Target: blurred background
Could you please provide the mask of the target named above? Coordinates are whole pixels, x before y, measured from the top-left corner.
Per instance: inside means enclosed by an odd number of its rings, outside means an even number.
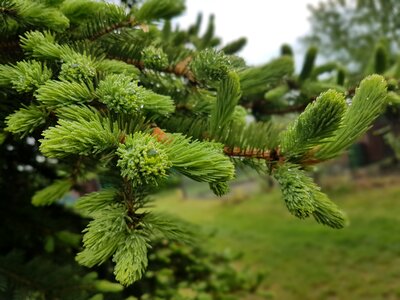
[[[248,44],[238,53],[249,65],[260,65],[282,54],[282,44],[288,44],[294,55],[297,71],[301,69],[311,49],[318,49],[315,65],[325,66],[327,72],[317,73],[316,78],[322,82],[341,65],[346,71],[346,87],[348,94],[362,77],[374,73],[384,74],[388,81],[390,90],[387,110],[367,133],[340,158],[313,169],[313,176],[322,188],[349,216],[350,224],[342,230],[333,230],[317,224],[311,220],[298,220],[288,213],[275,182],[269,178],[261,176],[247,169],[238,169],[238,179],[232,183],[230,194],[221,198],[214,197],[209,191],[208,186],[179,178],[169,182],[157,196],[156,209],[174,213],[201,226],[206,233],[206,247],[211,252],[235,258],[233,263],[236,270],[245,274],[260,274],[258,285],[245,299],[400,299],[400,235],[398,230],[400,223],[400,139],[398,81],[400,77],[399,49],[400,33],[400,0],[283,0],[279,1],[261,0],[238,1],[220,0],[187,1],[187,12],[175,20],[173,25],[185,29],[194,23],[199,13],[204,17],[200,32],[205,33],[208,29],[207,20],[215,25],[214,34],[223,45],[244,36]],[[282,124],[286,124],[305,107],[299,109],[283,111],[278,117]]]

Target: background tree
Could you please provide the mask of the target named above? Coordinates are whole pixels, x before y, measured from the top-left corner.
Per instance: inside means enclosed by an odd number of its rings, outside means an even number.
[[[386,50],[393,54],[398,52],[400,48],[399,40],[400,34],[398,29],[400,26],[400,22],[397,17],[400,11],[400,5],[399,1],[393,0],[329,0],[327,1],[321,1],[318,5],[310,6],[311,15],[310,19],[311,25],[311,33],[304,38],[303,42],[307,45],[316,45],[320,50],[322,56],[328,59],[336,59],[344,64],[348,65],[350,70],[358,72],[364,69],[370,60],[370,52],[365,49],[374,49],[378,43],[385,45]]]
[[[1,220],[5,223],[0,229],[1,243],[0,287],[3,298],[38,298],[86,299],[98,292],[118,292],[109,299],[142,294],[110,282],[114,276],[123,286],[129,286],[143,277],[152,258],[148,251],[160,238],[180,244],[193,242],[194,231],[188,223],[150,208],[148,196],[156,193],[158,184],[177,174],[208,184],[217,196],[227,193],[237,167],[248,165],[261,173],[274,176],[280,185],[286,206],[291,213],[300,218],[312,217],[318,222],[334,228],[343,228],[346,217],[305,172],[314,165],[339,155],[367,130],[386,104],[386,83],[382,76],[373,75],[364,79],[357,89],[345,95],[339,91],[343,73],[334,66],[315,67],[316,50],[310,49],[300,74],[296,76],[289,47],[283,47],[282,56],[262,66],[250,67],[233,54],[244,44],[242,40],[220,47],[211,17],[205,35],[199,36],[201,17],[186,31],[171,28],[170,19],[185,10],[183,0],[148,0],[128,10],[124,7],[87,0],[46,1],[2,0],[0,9],[2,21],[0,51],[1,138],[0,175]],[[297,101],[302,101],[305,110],[285,128],[274,121],[273,112],[262,108],[273,101],[285,111]],[[215,298],[230,291],[238,282],[219,289],[212,285],[199,285]],[[71,206],[59,201],[72,189],[84,195]],[[337,70],[337,76],[320,82],[317,75],[332,69]],[[96,191],[83,190],[93,178],[101,187]],[[97,273],[81,268],[71,259],[74,255],[78,264],[95,269]],[[254,114],[257,121],[247,122],[249,114]],[[347,105],[345,97],[351,98],[351,105]],[[83,228],[83,246],[79,243]],[[332,86],[337,88],[323,91]]]
[[[386,132],[386,140],[392,147],[395,152],[399,152],[398,140],[399,130],[399,106],[400,102],[398,82],[400,77],[399,66],[399,33],[400,23],[397,17],[400,10],[400,5],[399,1],[363,0],[331,0],[322,2],[315,6],[310,6],[311,14],[311,33],[302,40],[307,45],[317,45],[324,59],[337,59],[341,65],[346,66],[348,78],[346,85],[350,89],[364,76],[375,73],[382,74],[389,82],[389,106],[384,115],[380,120],[381,126],[380,133]]]

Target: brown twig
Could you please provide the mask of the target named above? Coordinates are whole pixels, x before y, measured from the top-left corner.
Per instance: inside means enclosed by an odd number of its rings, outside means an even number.
[[[197,82],[193,74],[188,67],[189,64],[192,58],[189,56],[174,66],[170,66],[162,70],[159,70],[162,72],[174,74],[178,76],[181,76],[186,78],[193,84],[197,84]],[[146,69],[146,68],[143,61],[138,60],[130,58],[116,57],[112,56],[109,58],[119,60],[124,62],[135,66],[140,70],[142,71]]]

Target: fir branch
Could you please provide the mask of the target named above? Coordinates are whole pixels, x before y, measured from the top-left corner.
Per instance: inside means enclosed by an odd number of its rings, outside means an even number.
[[[23,29],[31,27],[42,28],[46,28],[53,31],[57,32],[61,32],[65,30],[69,25],[69,21],[57,8],[49,7],[42,3],[29,1],[17,1],[9,2],[8,6],[6,1],[2,1],[3,6],[5,4],[7,5],[0,7],[0,13],[7,16],[13,18],[17,22],[17,26]],[[4,20],[6,24],[8,22]]]
[[[103,117],[97,112],[87,107],[80,107],[74,106],[67,109],[61,109],[60,112],[61,119],[58,120],[58,124],[54,127],[51,127],[43,132],[43,138],[41,141],[40,149],[45,156],[56,158],[62,158],[74,154],[82,155],[86,156],[91,155],[96,155],[101,153],[106,154],[115,151],[119,144],[122,135],[116,123],[110,123],[108,118]],[[61,117],[66,114],[73,118],[73,120]]]
[[[226,144],[223,148],[223,153],[228,156],[234,158],[261,159],[271,162],[284,161],[285,157],[280,154],[280,150],[277,144],[277,139],[272,137],[277,136],[277,134],[270,124],[258,123],[251,123],[250,125],[242,127],[234,127],[226,131],[224,136],[219,136],[218,141]],[[161,142],[168,142],[171,137],[157,126],[153,130],[153,135]],[[203,136],[205,132],[200,129],[207,126],[202,126],[196,122],[192,126],[198,129],[199,127],[202,134],[199,133],[195,134],[190,131],[190,136]],[[242,148],[237,146],[234,145],[242,145]]]
[[[252,96],[262,94],[267,90],[269,86],[275,84],[281,80],[285,76],[290,75],[294,72],[293,59],[286,56],[274,60],[269,63],[259,67],[254,67],[245,69],[238,72],[243,95],[246,96]]]
[[[169,19],[181,13],[185,9],[185,5],[183,0],[146,0],[143,4],[135,14],[136,19],[141,22],[160,19]]]
[[[357,88],[354,96],[343,118],[343,126],[336,132],[334,137],[330,142],[323,145],[315,151],[314,156],[319,161],[328,159],[336,156],[353,143],[357,138],[363,134],[372,126],[372,122],[379,116],[386,104],[387,90],[386,82],[382,76],[378,75],[372,75],[365,78],[360,84],[359,88]]]
[[[241,96],[240,83],[239,77],[235,72],[230,72],[225,79],[222,80],[218,88],[216,101],[210,115],[210,123],[209,127],[211,136],[218,136],[221,132],[226,130],[225,126],[231,121],[235,108]]]
[[[37,90],[36,98],[48,108],[51,109],[67,106],[67,105],[82,104],[87,103],[94,100],[95,96],[93,84],[91,82],[87,83],[74,81],[70,82],[65,80],[61,81],[49,80]]]
[[[207,49],[203,50],[196,54],[193,59],[190,63],[190,68],[194,75],[200,82],[213,86],[217,82],[224,79],[227,75],[233,68],[230,58],[221,51],[210,48]]]
[[[5,130],[13,133],[21,137],[25,137],[32,132],[41,125],[45,124],[48,113],[42,108],[38,106],[31,104],[30,106],[21,108],[17,111],[7,116],[6,121],[7,126]]]
[[[217,140],[225,145],[228,151],[231,151],[231,155],[236,154],[242,157],[246,157],[247,154],[250,157],[267,157],[266,150],[274,150],[278,151],[278,129],[267,122],[254,122],[245,125],[240,123],[231,123],[230,127],[225,131],[224,135],[220,135]]]
[[[50,68],[38,61],[30,60],[32,61],[19,61],[16,65],[12,67],[12,73],[8,73],[8,79],[11,80],[11,83],[14,89],[20,92],[31,92],[37,89],[41,85],[51,78],[53,74]]]
[[[343,115],[345,113],[346,107],[344,95],[340,94],[333,90],[329,90],[318,97],[313,103],[309,104],[302,114],[293,122],[288,127],[281,135],[281,151],[286,155],[295,160],[300,156],[305,153],[313,147],[330,141],[329,138],[333,137],[336,131],[340,127]]]
[[[333,228],[340,228],[344,227],[346,223],[346,219],[343,213],[338,208],[325,194],[321,192],[319,188],[300,168],[300,166],[289,163],[285,163],[278,166],[274,172],[274,176],[280,184],[285,202],[288,209],[292,214],[299,218],[306,218],[312,215],[317,222]]]
[[[109,33],[125,27],[131,27],[140,26],[140,25],[133,17],[129,17],[129,19],[124,21],[119,22],[114,24],[112,24],[93,34],[92,35],[89,39],[89,40],[94,41],[105,35]]]
[[[101,213],[97,214],[95,219],[90,222],[88,226],[84,231],[85,233],[83,238],[84,250],[77,254],[76,259],[82,265],[90,267],[104,263],[107,259],[113,255],[118,248],[121,242],[126,241],[127,227],[125,221],[125,213],[123,207],[119,205],[120,206],[109,206],[101,211]]]
[[[75,207],[79,212],[83,214],[91,217],[95,217],[97,213],[101,212],[105,208],[111,204],[112,204],[117,192],[116,188],[106,188],[98,192],[94,192],[86,195],[78,199],[75,205]]]
[[[131,284],[141,278],[147,267],[148,262],[147,255],[147,251],[148,245],[147,238],[135,232],[131,232],[127,237],[127,238],[120,243],[112,259],[115,264],[114,272],[116,280],[118,280],[121,284],[126,286]]]
[[[128,64],[122,61],[109,59],[104,59],[97,63],[96,69],[100,74],[99,78],[104,79],[105,75],[116,74],[123,74],[129,76],[134,79],[139,79],[140,71],[140,70],[133,65],[132,64]]]
[[[222,145],[217,143],[207,142],[193,141],[179,134],[168,134],[165,136],[157,138],[163,142],[166,151],[174,169],[187,176],[197,181],[208,182],[228,181],[234,178],[234,169],[233,165],[228,158],[223,155]],[[213,160],[213,164],[208,163]]]
[[[121,74],[114,74],[108,76],[99,83],[96,93],[100,101],[107,105],[107,107],[117,112],[122,112],[134,115],[139,114],[143,111],[155,115],[167,115],[173,112],[175,107],[171,98],[167,96],[157,94],[152,91],[139,86],[137,82],[132,79],[134,78]]]
[[[150,230],[155,237],[160,236],[169,240],[170,241],[178,241],[182,243],[192,243],[195,239],[194,233],[196,228],[192,223],[186,221],[174,216],[164,213],[156,212],[158,213],[148,213],[144,215],[143,220],[144,225]]]

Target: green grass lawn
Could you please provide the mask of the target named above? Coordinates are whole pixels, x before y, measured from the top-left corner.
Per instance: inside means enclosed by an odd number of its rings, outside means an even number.
[[[400,186],[388,189],[376,189],[331,196],[348,215],[350,220],[349,226],[341,230],[334,230],[318,224],[311,220],[299,220],[289,214],[285,207],[278,191],[274,190],[267,194],[255,196],[236,204],[212,200],[182,200],[178,192],[164,194],[156,203],[157,209],[175,213],[188,220],[201,225],[207,230],[217,230],[216,235],[210,241],[210,247],[216,251],[230,250],[243,252],[241,267],[264,271],[267,275],[261,289],[269,292],[272,299],[365,299],[369,300],[382,299],[400,299]]]

